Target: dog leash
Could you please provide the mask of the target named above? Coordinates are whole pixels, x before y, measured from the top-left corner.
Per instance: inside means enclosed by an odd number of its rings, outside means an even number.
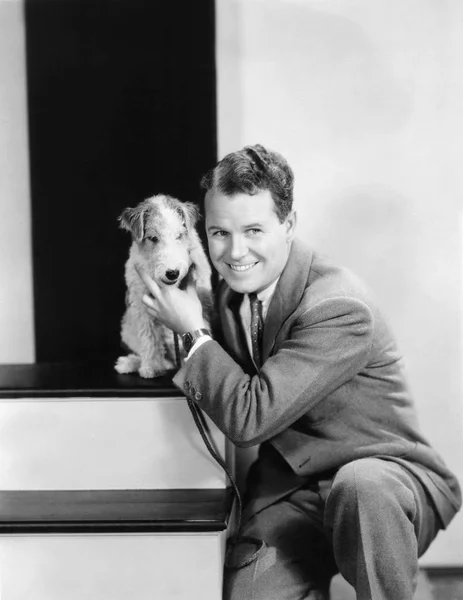
[[[254,562],[265,548],[266,545],[264,541],[249,537],[237,535],[241,527],[242,511],[242,499],[237,485],[235,480],[223,459],[217,453],[213,447],[207,433],[208,427],[203,415],[197,405],[187,395],[186,400],[194,421],[208,451],[214,459],[224,471],[229,479],[236,499],[237,507],[235,520],[236,534],[228,538],[227,543],[227,550],[225,560],[225,566],[228,568],[238,570]],[[257,545],[258,549],[252,555],[236,564],[231,564],[231,555],[233,548],[240,543],[245,543]],[[181,368],[181,364],[179,338],[178,334],[174,332],[174,341],[176,365],[177,369]]]

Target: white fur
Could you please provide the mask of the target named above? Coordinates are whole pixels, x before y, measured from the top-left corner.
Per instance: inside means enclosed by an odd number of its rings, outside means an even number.
[[[127,288],[127,307],[122,320],[121,339],[131,350],[129,356],[120,356],[115,365],[116,371],[122,374],[136,372],[146,379],[162,375],[168,370],[176,368],[174,333],[150,315],[142,301],[142,296],[147,293],[146,288],[135,269],[135,265],[142,267],[161,286],[170,285],[180,285],[189,271],[194,277],[206,320],[212,307],[212,302],[210,278],[211,270],[195,227],[198,214],[196,206],[188,202],[182,202],[170,196],[156,195],[142,202],[134,208],[126,208],[119,218],[121,227],[132,234],[132,243],[125,267],[125,277]]]

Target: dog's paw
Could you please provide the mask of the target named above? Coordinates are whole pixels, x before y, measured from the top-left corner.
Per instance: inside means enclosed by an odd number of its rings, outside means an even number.
[[[138,370],[139,375],[144,378],[152,378],[159,377],[165,374],[165,371],[161,369],[148,365],[142,365]]]
[[[121,374],[126,374],[133,373],[138,371],[140,367],[141,361],[140,357],[134,354],[131,354],[127,356],[122,356],[118,358],[114,367],[117,372]]]

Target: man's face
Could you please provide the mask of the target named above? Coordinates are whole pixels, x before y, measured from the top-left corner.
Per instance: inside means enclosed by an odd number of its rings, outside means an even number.
[[[275,213],[273,200],[269,191],[264,190],[253,196],[240,193],[228,197],[219,191],[210,190],[206,195],[205,206],[206,229],[210,256],[214,266],[233,290],[241,293],[260,292],[273,283],[280,275],[286,264],[294,234],[296,219],[293,211],[282,224]]]

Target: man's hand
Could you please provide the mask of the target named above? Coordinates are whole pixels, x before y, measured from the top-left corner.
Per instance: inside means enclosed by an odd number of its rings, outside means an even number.
[[[167,327],[176,333],[181,334],[198,329],[206,327],[202,314],[202,307],[197,294],[195,284],[191,277],[188,276],[186,289],[182,290],[175,286],[164,285],[160,286],[150,277],[142,267],[136,266],[136,270],[146,287],[148,293],[142,296],[142,300],[149,314],[159,320]]]

